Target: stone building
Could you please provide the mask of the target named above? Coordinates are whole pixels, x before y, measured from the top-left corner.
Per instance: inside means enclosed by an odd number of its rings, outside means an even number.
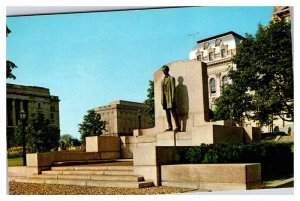
[[[14,128],[18,123],[20,119],[19,115],[21,110],[25,111],[27,120],[33,115],[36,110],[41,110],[45,114],[46,118],[52,120],[55,125],[60,129],[59,120],[59,100],[58,96],[54,96],[50,95],[49,89],[41,87],[31,86],[27,86],[11,84],[6,84],[6,99],[7,111],[6,115],[7,115],[6,119],[7,129],[7,137],[10,138]]]
[[[209,108],[213,110],[214,106],[215,99],[219,97],[223,86],[230,83],[228,76],[229,70],[235,67],[232,61],[232,58],[236,51],[237,46],[244,40],[244,37],[232,31],[231,31],[204,39],[197,42],[196,46],[192,49],[189,55],[190,60],[196,60],[201,61],[207,63],[208,82],[209,94]]]
[[[190,55],[190,60],[198,60],[207,63],[208,82],[209,104],[210,109],[214,110],[215,100],[221,95],[222,87],[227,84],[232,83],[228,77],[229,70],[237,66],[232,62],[232,58],[235,53],[238,46],[245,38],[236,33],[231,31],[229,32],[214,36],[198,41],[196,46],[191,50]],[[288,133],[289,128],[291,128],[293,134],[294,126],[293,122],[286,122],[282,120],[278,117],[273,123],[273,128],[270,126],[265,126],[261,129],[266,132],[271,131],[276,125],[282,131]],[[273,21],[276,17],[287,20],[290,20],[290,7],[274,7],[274,11],[272,17]],[[260,127],[259,123],[255,121],[245,121],[243,126],[249,126]]]
[[[274,10],[272,14],[272,21],[279,19],[284,20],[290,21],[291,19],[291,10],[289,6],[274,6]]]
[[[108,130],[104,134],[123,136],[133,135],[133,130],[140,128],[149,128],[154,126],[147,123],[147,119],[145,115],[146,105],[142,103],[140,103],[120,100],[109,103],[107,106],[103,106],[95,108],[95,111],[101,115],[101,119],[107,122],[106,129]]]

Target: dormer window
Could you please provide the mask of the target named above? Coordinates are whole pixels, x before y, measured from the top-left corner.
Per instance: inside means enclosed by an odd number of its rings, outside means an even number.
[[[204,48],[202,49],[207,50],[210,44],[208,43],[210,42],[205,42],[204,44]]]
[[[221,39],[216,39],[215,41],[215,45],[216,47],[220,46],[221,42]]]

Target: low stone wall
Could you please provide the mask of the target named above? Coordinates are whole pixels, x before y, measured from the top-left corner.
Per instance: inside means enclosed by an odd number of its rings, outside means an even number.
[[[119,158],[119,152],[115,153],[116,152],[92,152],[88,153],[84,152],[77,152],[73,151],[75,152],[58,152],[40,153],[36,153],[26,154],[27,164],[27,168],[32,168],[37,170],[34,171],[39,173],[43,170],[46,170],[50,168],[50,167],[54,162],[77,161],[99,160],[102,159],[115,159]]]
[[[79,151],[61,152],[38,153],[26,154],[27,162],[27,170],[20,170],[20,172],[23,172],[22,175],[25,175],[25,171],[27,176],[38,173],[41,173],[41,171],[49,169],[54,162],[78,161],[100,160],[109,159],[116,159],[120,158],[120,137],[104,136],[95,136],[91,137],[86,137],[86,152]],[[13,174],[13,169],[11,173]]]
[[[183,146],[175,147],[177,146],[156,146],[144,145],[141,143],[136,146],[134,150],[134,170],[135,174],[144,176],[145,180],[151,180],[157,186],[161,185],[168,186],[178,186],[216,191],[221,190],[234,190],[257,189],[261,188],[261,165],[256,163],[257,164],[182,164],[186,163],[185,154],[184,154],[189,147]]]
[[[234,190],[238,190],[261,189],[261,168],[260,164],[182,164],[178,165],[161,165],[161,182],[162,186],[184,187],[191,188],[214,191]]]
[[[8,179],[11,179],[19,177],[28,177],[34,174],[38,174],[38,168],[31,168],[24,166],[17,166],[15,167],[8,167]]]

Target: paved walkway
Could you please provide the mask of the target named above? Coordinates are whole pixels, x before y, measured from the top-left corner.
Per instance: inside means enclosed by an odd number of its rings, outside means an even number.
[[[282,180],[278,180],[274,181],[267,185],[264,189],[254,190],[249,190],[229,191],[222,191],[206,192],[195,190],[197,191],[186,192],[183,194],[200,195],[293,195],[294,193],[294,178],[287,178],[289,179]]]
[[[287,178],[289,179],[281,180],[277,180],[273,181],[269,184],[267,184],[265,188],[269,189],[270,188],[289,188],[294,187],[294,178]]]

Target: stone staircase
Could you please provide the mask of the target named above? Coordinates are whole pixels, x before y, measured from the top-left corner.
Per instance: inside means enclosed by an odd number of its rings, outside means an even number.
[[[134,175],[133,166],[131,165],[120,165],[113,163],[78,165],[65,166],[51,167],[51,170],[44,171],[40,174],[33,175],[27,178],[16,178],[15,181],[18,182],[29,183],[52,184],[74,185],[85,186],[108,187],[138,188],[142,188],[149,187],[153,186],[153,182],[144,180],[143,176]]]

